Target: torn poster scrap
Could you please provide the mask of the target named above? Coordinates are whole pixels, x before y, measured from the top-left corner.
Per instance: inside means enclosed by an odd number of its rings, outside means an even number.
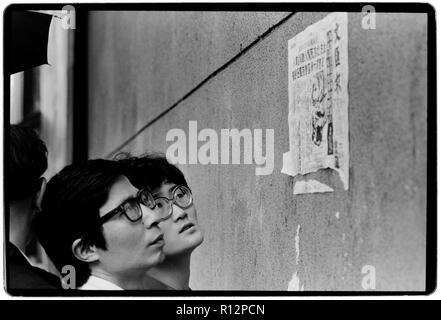
[[[319,193],[332,192],[335,190],[325,184],[313,179],[304,180],[296,181],[293,190],[294,195],[300,194],[313,193]],[[288,175],[295,176],[295,173],[293,161],[294,157],[290,151],[283,154],[283,167],[281,172]]]
[[[288,41],[289,89],[289,112],[288,116],[290,151],[284,154],[284,166],[282,172],[293,176],[315,172],[320,169],[331,168],[337,171],[343,183],[344,189],[348,190],[349,180],[349,150],[348,127],[348,46],[347,13],[334,12],[309,27]],[[303,188],[306,192],[328,192],[332,190],[324,188],[318,184],[312,183],[320,187],[321,191],[314,188],[297,187],[297,192]]]
[[[303,180],[297,181],[294,186],[293,193],[295,195],[299,194],[314,193],[318,193],[333,192],[334,190],[330,187],[327,185],[316,180],[310,179],[305,181]]]

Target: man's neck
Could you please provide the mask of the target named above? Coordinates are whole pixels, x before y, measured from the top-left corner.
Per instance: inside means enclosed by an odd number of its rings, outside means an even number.
[[[168,257],[158,266],[151,268],[147,273],[149,276],[158,280],[172,288],[178,290],[189,290],[190,266],[190,258],[191,254],[186,254],[180,256]]]
[[[135,272],[129,275],[125,274],[126,275],[118,275],[112,274],[102,269],[98,268],[92,268],[91,275],[92,275],[110,282],[120,287],[125,290],[133,290],[142,289],[142,281],[145,273],[141,271]]]
[[[24,253],[27,245],[31,236],[30,233],[30,221],[32,213],[29,206],[25,204],[21,203],[15,203],[10,206],[9,232],[9,240],[19,249]]]

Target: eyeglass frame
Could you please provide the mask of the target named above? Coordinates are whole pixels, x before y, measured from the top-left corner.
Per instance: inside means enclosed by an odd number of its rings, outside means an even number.
[[[156,203],[152,194],[149,188],[144,188],[139,190],[136,196],[125,200],[120,205],[113,209],[108,212],[99,218],[98,222],[98,226],[102,225],[116,215],[122,212],[127,219],[131,222],[138,222],[142,217],[142,211],[141,204],[152,210],[156,207]],[[138,218],[134,220],[129,217],[126,212],[124,205],[129,201],[135,201],[138,208],[138,212],[140,213]],[[142,201],[141,196],[144,192],[148,192],[148,193],[153,201],[153,207],[150,207]],[[168,219],[171,215],[172,214],[160,219]]]
[[[127,199],[115,208],[106,213],[98,219],[98,224],[93,229],[101,227],[104,223],[108,221],[116,215],[122,212],[129,221],[133,223],[138,222],[142,217],[142,211],[141,204],[145,206],[156,213],[154,210],[157,204],[155,200],[162,198],[166,200],[170,208],[169,213],[159,221],[164,221],[171,217],[173,213],[173,205],[170,205],[170,202],[176,205],[182,209],[186,209],[190,207],[193,203],[193,195],[191,189],[185,185],[181,184],[182,185],[176,185],[172,190],[173,195],[176,190],[181,187],[185,188],[189,191],[190,195],[190,202],[187,206],[183,207],[176,203],[175,196],[171,199],[161,196],[157,197],[153,196],[153,195],[149,188],[144,188],[138,191],[137,196]],[[138,207],[140,214],[138,219],[132,220],[127,214],[123,206],[129,201],[134,201]],[[148,192],[152,199],[154,204],[155,205],[151,208],[143,203],[141,199],[141,194],[144,192]],[[84,234],[86,235],[93,231],[94,230],[90,230]]]
[[[167,218],[162,219],[162,221],[168,219],[173,213],[173,204],[177,205],[178,207],[182,209],[186,209],[190,207],[193,203],[193,195],[191,190],[188,186],[181,184],[173,187],[171,192],[173,196],[172,200],[168,198],[163,196],[153,196],[153,200],[159,199],[163,199],[167,200],[167,204],[169,205],[169,213],[167,214]],[[190,203],[186,206],[184,207],[178,204],[176,201],[174,194],[177,189],[181,188],[182,187],[189,191],[190,199]],[[155,208],[157,204],[155,200]],[[172,205],[169,204],[171,203]]]
[[[148,187],[142,189],[138,191],[136,196],[129,198],[125,200],[119,205],[106,213],[98,219],[98,223],[92,228],[88,228],[83,234],[82,238],[85,239],[89,237],[95,230],[101,227],[105,223],[118,214],[123,213],[124,215],[130,222],[135,223],[142,219],[142,211],[141,204],[145,206],[151,210],[156,214],[156,213],[153,209],[157,206],[151,191]],[[123,206],[129,201],[135,201],[138,208],[139,216],[136,220],[132,220],[127,214]],[[147,205],[141,200],[141,194],[147,191],[153,201],[154,206],[151,208]],[[169,213],[166,217],[162,218],[161,217],[161,221],[169,218],[172,213]]]

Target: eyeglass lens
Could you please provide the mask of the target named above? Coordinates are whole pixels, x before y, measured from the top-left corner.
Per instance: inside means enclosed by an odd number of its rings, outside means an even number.
[[[153,197],[150,192],[146,190],[142,190],[137,198],[138,199],[132,199],[123,204],[123,209],[125,214],[130,221],[135,222],[139,220],[142,216],[142,210],[140,206],[140,202],[141,203],[152,210],[155,206],[155,201]]]
[[[173,203],[177,204],[180,208],[187,208],[191,204],[192,198],[191,193],[189,189],[182,186],[177,188],[174,190],[172,200],[164,197],[159,197],[155,199],[156,203],[156,207],[155,210],[159,211],[161,216],[166,216],[171,213]]]

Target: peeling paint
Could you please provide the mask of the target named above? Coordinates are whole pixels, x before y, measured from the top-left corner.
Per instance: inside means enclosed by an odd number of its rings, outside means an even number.
[[[288,284],[288,291],[304,291],[304,286],[303,284],[300,288],[300,279],[297,274],[297,272],[295,272],[292,277],[292,278]]]
[[[295,251],[296,255],[295,262],[296,260],[296,265],[298,265],[300,252],[299,248],[300,236],[299,238],[300,225],[297,226],[297,227],[295,239]]]
[[[258,214],[257,216],[259,224],[259,229],[262,230],[263,228],[264,220],[263,216],[264,217],[265,211],[263,207],[263,204],[260,202],[258,210]]]

